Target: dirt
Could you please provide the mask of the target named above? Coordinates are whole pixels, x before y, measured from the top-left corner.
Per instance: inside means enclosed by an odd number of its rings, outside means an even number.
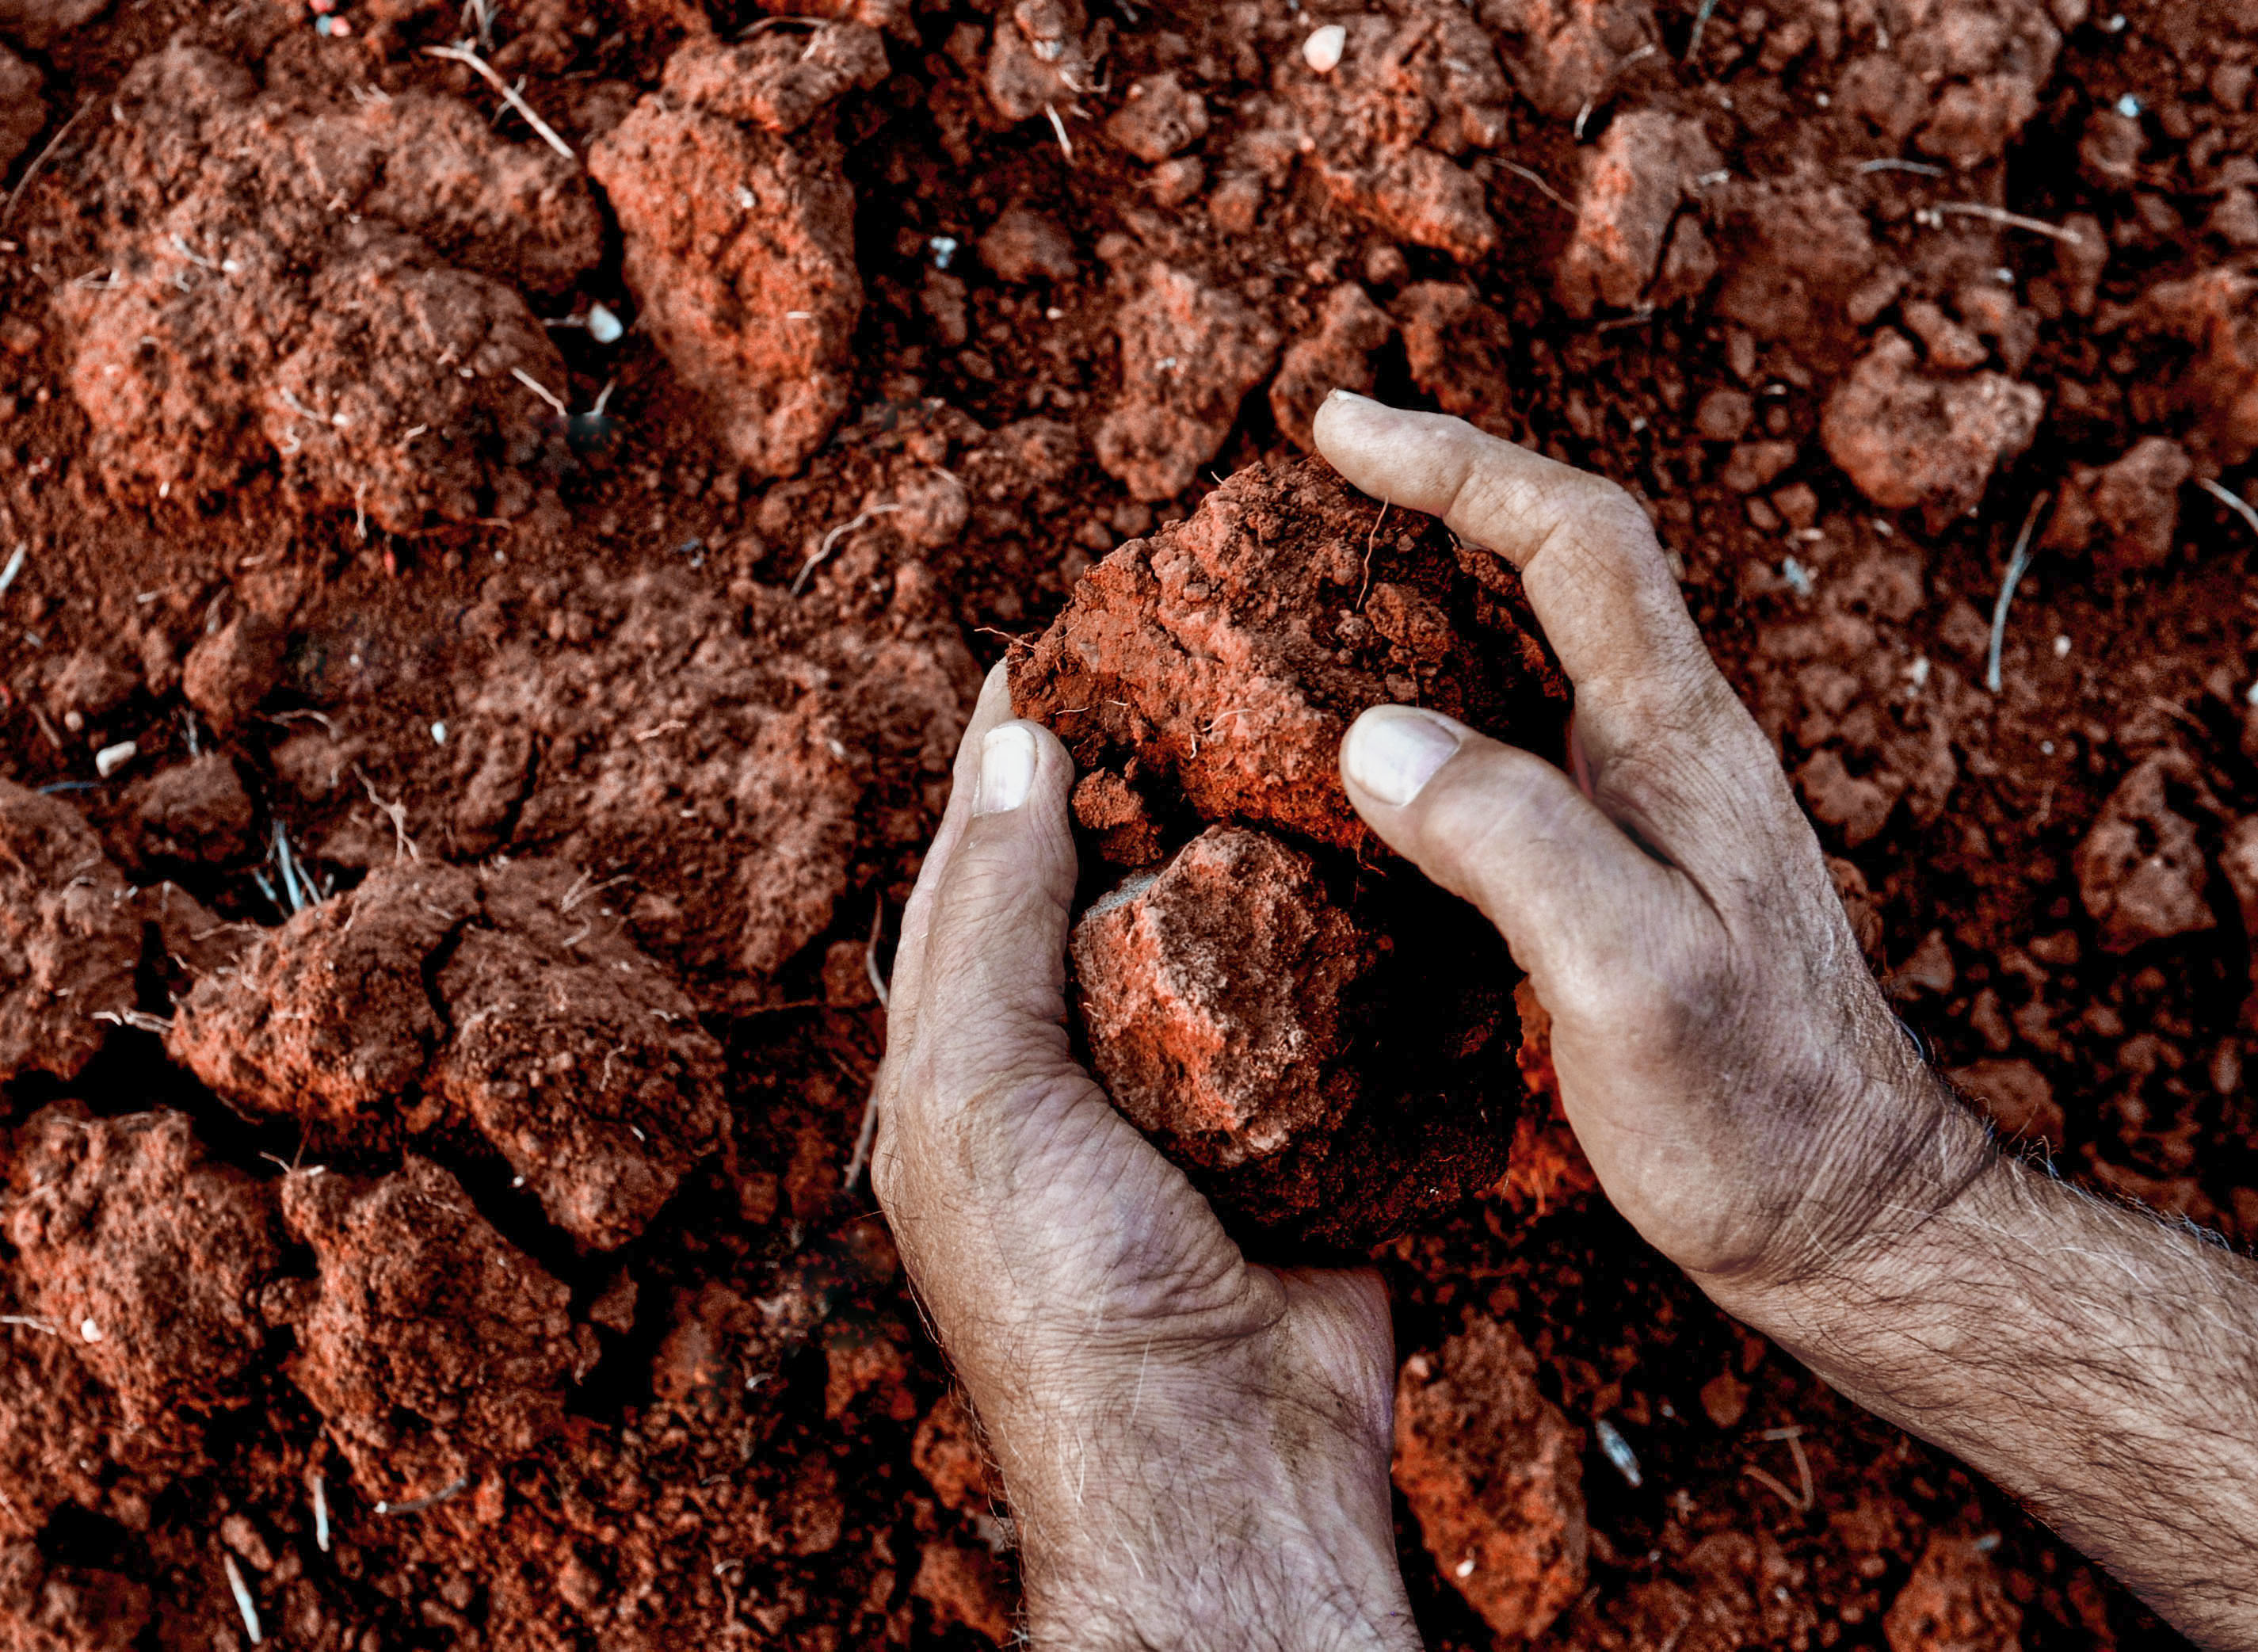
[[[1005,1510],[849,1160],[883,1038],[880,984],[981,667],[1008,656],[1082,759],[1083,904],[1156,873],[1084,926],[1077,1000],[1125,1010],[1090,1053],[1270,1253],[1381,1242],[1402,1355],[1398,1538],[1423,1634],[1435,1648],[2049,1649],[2176,1645],[2118,1588],[1965,1471],[1866,1418],[1710,1308],[1607,1211],[1559,1112],[1537,1004],[1491,936],[1362,840],[1332,781],[1332,743],[1363,704],[1417,699],[1559,754],[1560,693],[1502,569],[1303,465],[1312,413],[1336,384],[1447,410],[1619,480],[1648,507],[1702,630],[1796,777],[1865,951],[1899,1010],[1978,1106],[2078,1182],[2258,1240],[2248,1064],[2258,1030],[2258,643],[2247,500],[2258,440],[2258,43],[2240,10],[2189,0],[1822,0],[1791,8],[1656,0],[1400,0],[1360,13],[1260,0],[828,0],[790,16],[674,0],[259,6],[0,0],[0,1099],[10,1196],[0,1266],[0,1646],[144,1652],[250,1643],[231,1566],[271,1643],[314,1648],[980,1646],[1008,1636],[1016,1587]],[[472,67],[425,50],[468,44],[555,133],[562,154]],[[1986,684],[2001,580],[2027,520],[2029,557]],[[1211,976],[1220,933],[1260,968]]]
[[[1425,518],[1381,531],[1379,510],[1316,459],[1282,472],[1245,471],[1212,493],[1184,524],[1121,547],[1084,577],[1058,621],[1012,664],[1014,708],[1048,723],[1065,739],[1082,774],[1073,806],[1098,857],[1137,870],[1096,901],[1076,926],[1071,946],[1090,1059],[1118,1104],[1252,1229],[1362,1250],[1499,1178],[1522,1098],[1510,967],[1494,938],[1473,932],[1372,840],[1341,790],[1335,754],[1356,713],[1393,698],[1431,705],[1497,735],[1559,755],[1565,744],[1566,685],[1538,641],[1515,572],[1495,554],[1461,546]],[[1438,954],[1467,967],[1438,974]]]

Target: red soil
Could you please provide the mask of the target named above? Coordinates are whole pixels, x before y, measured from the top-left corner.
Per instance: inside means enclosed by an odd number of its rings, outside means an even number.
[[[1794,774],[1892,1001],[1981,1108],[2084,1182],[2258,1240],[2248,1062],[2258,1032],[2258,647],[2249,526],[2201,482],[2247,497],[2258,438],[2258,46],[2246,8],[2177,1],[1856,0],[1765,8],[1686,0],[1402,0],[1353,13],[1260,0],[827,1],[795,18],[676,0],[340,0],[331,10],[0,0],[0,1152],[11,1187],[0,1275],[0,1647],[146,1651],[247,1644],[231,1565],[274,1644],[319,1648],[980,1646],[1009,1632],[1011,1532],[863,1190],[841,1187],[883,1035],[876,994],[982,663],[1012,654],[1023,697],[1076,748],[1088,899],[1174,862],[1076,947],[1098,1065],[1272,1251],[1382,1232],[1403,1365],[1399,1544],[1429,1645],[1631,1648],[2172,1646],[2125,1594],[1965,1472],[1866,1418],[1708,1308],[1608,1214],[1556,1107],[1537,1006],[1480,925],[1363,842],[1331,776],[1339,729],[1376,698],[1437,704],[1556,755],[1561,698],[1502,567],[1298,464],[1316,405],[1336,383],[1446,408],[1621,481],[1649,507],[1701,626]],[[1995,593],[2033,499],[2051,499],[1985,689]],[[572,152],[558,154],[446,46],[465,32]],[[1187,968],[1230,923],[1260,968],[1222,985]],[[1321,73],[1303,43],[1337,22],[1343,55]]]

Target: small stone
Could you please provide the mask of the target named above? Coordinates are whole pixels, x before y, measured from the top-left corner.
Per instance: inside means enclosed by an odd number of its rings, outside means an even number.
[[[2101,944],[2106,952],[2125,953],[2142,944],[2212,929],[2219,922],[2205,895],[2207,867],[2194,825],[2173,805],[2172,792],[2193,798],[2203,795],[2193,763],[2183,753],[2169,750],[2153,755],[2134,769],[2112,794],[2074,856],[2083,905],[2099,925]]]
[[[1700,1392],[1700,1400],[1705,1413],[1715,1426],[1722,1429],[1729,1429],[1738,1425],[1745,1414],[1750,1391],[1749,1386],[1729,1372],[1723,1372],[1706,1382]]]
[[[1341,1002],[1372,963],[1374,949],[1317,882],[1310,860],[1260,833],[1218,826],[1195,839],[1158,877],[1134,877],[1083,917],[1071,940],[1095,1067],[1115,1103],[1141,1130],[1166,1137],[1179,1155],[1218,1169],[1277,1153],[1296,1135],[1336,1127],[1355,1098],[1356,1079],[1342,1064],[1349,1039]]]
[[[218,631],[201,640],[188,655],[183,671],[183,691],[190,705],[202,713],[215,733],[226,735],[240,727],[273,691],[280,680],[288,640],[280,627],[263,614],[245,609]]]
[[[1501,1640],[1518,1643],[1542,1634],[1584,1588],[1589,1538],[1581,1478],[1579,1432],[1538,1389],[1536,1359],[1510,1325],[1479,1316],[1436,1354],[1415,1354],[1402,1367],[1396,1387],[1394,1476],[1439,1568]]]
[[[983,262],[1003,281],[1022,285],[1042,281],[1063,283],[1073,280],[1079,267],[1071,238],[1054,220],[1022,206],[1006,209],[978,240],[978,251]]]
[[[1323,74],[1331,73],[1341,62],[1346,42],[1346,30],[1342,25],[1333,24],[1324,25],[1312,32],[1304,41],[1303,47],[1303,61],[1313,73]]]
[[[1210,119],[1204,98],[1184,87],[1174,72],[1148,76],[1132,84],[1123,105],[1108,121],[1104,131],[1113,142],[1140,160],[1156,165],[1196,143],[1207,133]]]

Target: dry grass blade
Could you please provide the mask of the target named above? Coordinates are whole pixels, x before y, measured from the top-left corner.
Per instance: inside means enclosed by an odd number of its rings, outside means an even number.
[[[2035,218],[1982,203],[1970,202],[1944,202],[1934,208],[1937,213],[1948,216],[1978,217],[2008,227],[2020,229],[2050,237],[2069,245],[2082,245],[2082,238],[2077,231]]]
[[[2197,484],[2244,519],[2254,531],[2258,531],[2258,509],[2240,495],[2212,479],[2199,478]]]
[[[427,54],[464,63],[482,76],[527,121],[536,132],[564,159],[577,162],[578,157],[564,138],[536,113],[518,91],[508,84],[479,54],[466,46],[430,46],[424,48]]]
[[[1985,681],[1988,691],[1995,695],[2002,691],[2001,659],[2006,618],[2016,591],[2032,560],[2030,547],[2033,534],[2050,496],[2042,492],[2032,502],[2020,533],[1995,605],[1988,649]]]
[[[89,96],[84,101],[27,167],[9,197],[4,208],[0,208],[0,227],[4,227],[11,218],[19,200],[44,166],[96,101]]]

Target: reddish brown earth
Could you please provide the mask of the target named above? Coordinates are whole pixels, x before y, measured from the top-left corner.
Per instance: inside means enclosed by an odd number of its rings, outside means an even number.
[[[1094,1067],[1125,1114],[1163,1143],[1227,1210],[1260,1227],[1362,1249],[1499,1180],[1523,1096],[1510,965],[1496,939],[1381,849],[1353,813],[1337,773],[1338,743],[1359,711],[1393,699],[1424,704],[1557,758],[1564,745],[1566,688],[1536,635],[1516,574],[1495,554],[1459,545],[1431,518],[1401,519],[1382,535],[1380,507],[1350,491],[1321,459],[1275,472],[1249,469],[1211,493],[1187,522],[1117,549],[1082,579],[1061,618],[1011,668],[1015,709],[1058,730],[1081,771],[1073,805],[1097,859],[1132,870],[1080,919],[1071,942],[1083,1024]]]
[[[2258,625],[2247,498],[2258,428],[2258,36],[2226,0],[1825,0],[1775,8],[1694,0],[1392,0],[1360,13],[1266,0],[829,0],[809,10],[571,0],[463,10],[418,0],[223,7],[159,0],[0,0],[0,1647],[149,1652],[247,1645],[231,1567],[273,1643],[295,1648],[982,1646],[1011,1632],[1010,1528],[864,1189],[841,1186],[884,1033],[877,992],[981,665],[1009,655],[1081,760],[1086,906],[1133,875],[1172,869],[1083,925],[1078,998],[1117,1089],[1275,1249],[1372,1237],[1397,1305],[1400,1551],[1431,1646],[2006,1651],[2175,1645],[2125,1594],[1984,1485],[1851,1407],[1708,1307],[1608,1213],[1557,1112],[1537,1005],[1478,925],[1362,842],[1331,776],[1338,728],[1377,698],[1438,705],[1558,755],[1558,694],[1496,564],[1299,466],[1313,409],[1336,383],[1447,409],[1618,479],[1649,507],[1699,622],[1794,775],[1892,1003],[1980,1107],[2076,1180],[2258,1241],[2249,1056],[2258,1032]],[[2037,496],[2031,561],[1985,687],[1994,598]],[[469,40],[557,135],[560,154],[469,67],[425,52]],[[1219,980],[1201,962],[1231,924],[1261,968]],[[1302,53],[1320,23],[1345,34],[1329,72]]]

